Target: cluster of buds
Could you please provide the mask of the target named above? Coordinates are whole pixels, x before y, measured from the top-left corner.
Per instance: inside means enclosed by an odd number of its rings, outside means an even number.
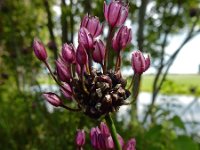
[[[90,139],[92,147],[96,150],[114,150],[115,148],[113,140],[110,132],[107,126],[104,122],[101,122],[100,127],[93,127],[90,131]],[[130,138],[132,139],[128,140],[126,144],[125,143],[122,137],[118,134],[118,140],[122,149],[125,150],[135,150],[136,142],[134,138]],[[85,142],[86,135],[84,130],[79,130],[77,131],[76,140],[76,145],[79,150],[83,149]]]
[[[61,92],[65,98],[73,101],[77,104],[77,108],[71,108],[65,105],[63,100],[57,94],[49,92],[43,95],[48,102],[57,107],[59,106],[74,111],[81,111],[91,118],[97,119],[102,116],[109,114],[111,112],[115,112],[123,105],[128,104],[127,99],[130,95],[129,88],[127,88],[127,84],[121,73],[121,54],[126,47],[132,41],[132,33],[131,29],[125,26],[124,23],[128,15],[128,5],[123,4],[121,1],[113,0],[108,4],[104,3],[104,15],[109,27],[108,38],[106,44],[98,37],[102,34],[104,25],[99,20],[97,17],[86,15],[82,20],[78,34],[78,44],[77,48],[72,44],[67,43],[63,44],[61,53],[59,57],[56,61],[56,75],[52,73],[50,66],[47,61],[47,53],[43,44],[39,40],[35,39],[33,45],[34,52],[38,59],[42,61],[46,65],[55,81],[60,87]],[[134,73],[140,75],[150,67],[150,57],[145,58],[139,50],[132,53],[132,66]],[[107,69],[107,62],[109,59],[108,51],[112,51],[112,47],[117,56],[115,66],[111,69]],[[96,69],[93,67],[94,62],[99,63],[102,68]],[[116,34],[114,33],[117,28]]]

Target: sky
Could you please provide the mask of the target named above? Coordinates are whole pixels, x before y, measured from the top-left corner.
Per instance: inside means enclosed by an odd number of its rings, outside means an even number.
[[[200,34],[199,34],[186,44],[182,49],[178,55],[177,59],[174,62],[174,63],[171,68],[169,72],[172,73],[180,73],[184,74],[191,73],[198,73],[200,64]],[[168,46],[166,51],[169,53],[172,53],[180,44],[184,37],[181,35],[179,35],[171,39],[171,42],[169,46]]]
[[[171,67],[169,71],[169,73],[174,74],[197,74],[199,70],[200,62],[200,34],[199,34],[189,41],[182,49],[179,53],[176,59]],[[171,54],[179,47],[185,36],[185,35],[181,34],[183,35],[177,35],[170,39],[170,43],[166,48],[166,53],[170,55]],[[146,73],[154,73],[155,71],[155,69],[151,67]]]

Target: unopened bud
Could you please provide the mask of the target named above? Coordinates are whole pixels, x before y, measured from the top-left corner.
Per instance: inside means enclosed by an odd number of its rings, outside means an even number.
[[[110,1],[112,2],[107,5],[105,1],[104,4],[104,15],[106,20],[109,24],[112,27],[116,27],[114,26],[118,27],[122,25],[125,21],[128,15],[128,6],[124,6],[121,2],[117,1]]]
[[[65,61],[70,64],[73,63],[75,63],[75,49],[73,45],[74,44],[69,44],[69,46],[66,42],[64,45],[63,43],[62,50],[62,56]]]
[[[62,102],[58,96],[54,93],[48,92],[49,93],[44,93],[43,96],[49,103],[56,107],[61,106],[62,106]]]
[[[126,47],[128,43],[129,44],[131,42],[132,38],[132,34],[131,29],[127,28],[126,26],[122,26],[122,28],[121,26],[117,33],[116,32],[112,41],[112,46],[115,51],[118,52],[122,49]]]
[[[107,137],[110,136],[110,132],[108,127],[107,126],[104,122],[101,122],[100,127],[101,133],[105,136]]]
[[[133,138],[129,140],[123,148],[123,150],[137,150],[135,148],[136,144],[136,140]]]
[[[135,73],[140,74],[141,74],[147,70],[149,68],[150,64],[150,60],[149,55],[146,59],[143,55],[142,52],[138,51],[134,51],[136,52],[133,52],[132,57],[132,67]]]
[[[78,64],[79,64],[82,68],[87,62],[88,57],[86,52],[85,49],[82,44],[79,44],[76,52],[76,60]]]
[[[77,131],[76,140],[76,144],[78,147],[82,147],[85,143],[85,131],[83,130],[79,130]]]
[[[95,41],[94,50],[92,56],[94,61],[98,63],[102,64],[103,61],[105,56],[105,47],[104,43],[100,40],[96,42]]]
[[[84,17],[81,23],[81,27],[85,27],[92,35],[94,38],[98,36],[102,33],[103,27],[102,23],[101,25],[99,19],[96,17],[92,17],[88,15],[84,16]]]
[[[34,38],[33,46],[34,52],[37,58],[42,61],[46,61],[47,57],[47,55],[46,50],[44,46],[39,40],[35,39]]]
[[[78,40],[79,44],[81,44],[86,48],[84,49],[89,50],[93,48],[93,38],[91,34],[85,27],[81,27],[78,34]]]
[[[56,66],[58,78],[62,81],[67,82],[69,82],[71,78],[71,74],[69,66],[68,66],[63,62],[62,58],[59,58],[56,62]]]
[[[72,97],[72,90],[69,84],[68,83],[64,83],[62,89],[61,87],[61,91],[63,94],[67,99],[71,99]]]

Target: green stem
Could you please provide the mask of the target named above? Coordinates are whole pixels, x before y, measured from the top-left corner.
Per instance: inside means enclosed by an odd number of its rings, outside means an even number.
[[[61,82],[58,81],[54,75],[49,65],[45,60],[44,63],[49,71],[51,75],[55,81],[59,86],[63,87]]]
[[[113,121],[110,115],[111,114],[107,114],[105,117],[105,119],[111,133],[111,135],[115,145],[115,149],[118,150],[122,150],[121,147],[121,146],[118,140],[117,136],[117,132]]]
[[[137,74],[134,74],[132,82],[133,80],[134,82],[130,84],[134,84],[130,86],[133,86],[133,98],[131,102],[129,103],[135,102],[137,98],[139,90],[140,82],[141,75]]]
[[[109,58],[109,48],[111,43],[111,39],[113,35],[112,36],[113,28],[111,27],[109,27],[108,36],[106,43],[105,56],[104,61],[103,65],[104,63],[103,69],[103,73],[106,74],[107,72],[107,68],[108,62],[107,62]]]

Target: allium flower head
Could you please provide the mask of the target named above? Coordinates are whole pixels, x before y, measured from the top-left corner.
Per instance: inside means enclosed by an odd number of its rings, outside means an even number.
[[[104,14],[105,18],[108,23],[110,30],[108,30],[108,36],[106,41],[101,40],[101,36],[97,38],[102,32],[103,27],[98,18],[87,15],[82,20],[78,34],[78,47],[76,48],[71,44],[63,43],[61,54],[56,61],[56,73],[52,70],[46,59],[47,59],[46,51],[42,43],[37,40],[34,40],[33,48],[37,57],[44,62],[54,80],[59,86],[64,98],[73,100],[74,104],[69,107],[63,104],[62,107],[71,111],[80,111],[91,118],[97,119],[110,113],[117,112],[121,106],[129,104],[128,98],[131,94],[129,90],[133,84],[130,84],[127,88],[127,82],[121,73],[121,68],[123,57],[121,50],[126,48],[126,47],[131,41],[132,37],[132,33],[130,29],[123,25],[128,15],[128,5],[126,5],[120,0],[113,0],[108,4],[104,3]],[[135,73],[140,75],[147,70],[150,64],[150,60],[149,57],[145,58],[141,52],[137,51],[132,54],[132,67]],[[99,129],[101,133],[101,145],[105,146],[102,135],[108,138],[110,136],[105,125],[102,124]],[[109,52],[113,48],[117,53],[117,55]],[[114,35],[114,27],[120,27]],[[100,64],[96,69],[95,61]],[[110,65],[114,60],[115,62],[113,66]],[[113,145],[110,141],[108,145]],[[75,106],[75,108],[71,108],[71,106]],[[95,134],[100,134],[97,132],[96,130]]]

